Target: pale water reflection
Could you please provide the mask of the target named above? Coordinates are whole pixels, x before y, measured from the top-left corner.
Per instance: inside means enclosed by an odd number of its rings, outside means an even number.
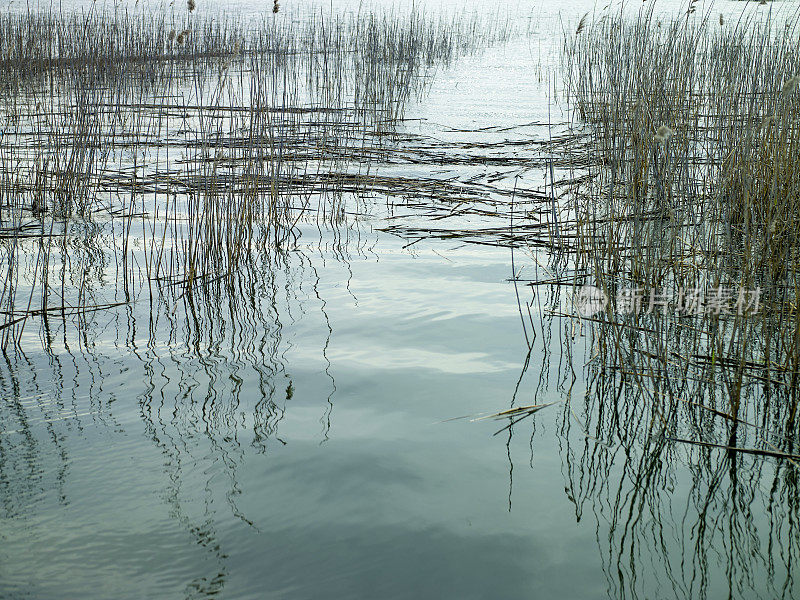
[[[3,406],[3,585],[10,596],[70,597],[210,594],[223,588],[230,597],[358,595],[406,596],[413,591],[482,597],[500,588],[521,595],[556,558],[536,542],[535,530],[554,527],[553,518],[529,520],[524,509],[507,512],[509,466],[504,442],[488,435],[494,426],[439,422],[454,416],[504,407],[518,377],[525,348],[509,282],[505,251],[417,247],[415,256],[398,251],[402,241],[381,237],[368,253],[340,258],[295,252],[242,275],[236,289],[249,289],[247,301],[214,289],[175,308],[157,305],[151,315],[126,307],[97,316],[95,323],[54,325],[46,351],[10,354],[3,370],[4,389],[14,390]],[[560,489],[540,481],[516,482],[516,498],[532,497],[557,507]],[[428,274],[424,301],[413,289],[421,268]],[[453,288],[460,289],[457,315],[444,310]],[[383,280],[392,282],[376,306],[371,296]]]

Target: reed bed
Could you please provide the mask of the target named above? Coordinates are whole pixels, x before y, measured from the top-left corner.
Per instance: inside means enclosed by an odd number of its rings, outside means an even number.
[[[554,251],[547,276],[531,283],[536,290],[549,289],[546,303],[567,322],[565,334],[572,339],[585,330],[590,350],[579,369],[588,373],[585,418],[605,422],[605,409],[596,403],[597,396],[621,398],[640,407],[635,426],[626,427],[625,440],[646,444],[642,459],[652,466],[676,445],[696,450],[694,461],[719,452],[738,464],[753,455],[777,460],[781,478],[800,466],[798,413],[800,362],[800,313],[797,308],[800,265],[798,152],[800,140],[798,17],[776,18],[769,13],[728,23],[711,13],[683,12],[671,21],[646,8],[633,18],[607,12],[566,35],[562,52],[567,102],[577,119],[576,130],[590,140],[568,196],[561,200],[550,228]],[[613,445],[620,431],[610,427],[590,432],[594,438]],[[572,286],[578,292],[574,299],[562,292]],[[586,297],[597,302],[587,312]],[[616,399],[611,413],[620,418]]]
[[[359,207],[345,204],[371,188],[373,165],[387,157],[408,102],[423,93],[435,71],[455,58],[508,38],[514,32],[509,22],[497,16],[372,13],[291,15],[271,12],[255,24],[226,16],[202,17],[190,10],[136,11],[93,9],[81,14],[23,12],[0,15],[0,236],[2,243],[2,344],[19,341],[28,317],[52,314],[55,306],[64,313],[130,301],[142,290],[162,294],[163,287],[215,278],[232,272],[249,256],[293,244],[301,220],[334,227]],[[104,257],[91,277],[86,273],[69,278],[73,247],[88,248]],[[99,281],[115,281],[114,301],[87,302],[87,290]]]
[[[513,405],[495,416],[505,421],[509,441],[519,422],[539,412],[543,389],[564,400],[558,418],[566,498],[574,507],[576,519],[596,519],[608,596],[629,598],[796,597],[798,592],[794,572],[800,546],[798,383],[800,355],[798,200],[799,44],[798,16],[748,12],[738,21],[696,11],[693,3],[670,19],[647,5],[638,15],[599,12],[565,33],[562,50],[563,97],[574,120],[567,147],[552,147],[562,174],[554,180],[552,213],[544,200],[533,215],[524,214],[528,207],[511,210],[513,220],[496,239],[516,248],[528,246],[534,258],[515,282],[531,285],[535,299],[519,309],[531,348],[525,364],[540,363],[530,406]]]

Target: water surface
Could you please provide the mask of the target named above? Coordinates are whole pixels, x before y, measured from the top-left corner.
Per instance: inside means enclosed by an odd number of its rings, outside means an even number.
[[[588,434],[589,424],[605,417],[587,409],[585,364],[592,356],[579,327],[548,315],[547,304],[560,306],[559,289],[538,295],[509,279],[542,274],[547,255],[517,248],[512,266],[511,249],[453,240],[398,237],[384,232],[387,214],[405,214],[403,224],[427,223],[426,213],[378,196],[360,199],[369,214],[333,230],[305,224],[297,247],[263,254],[226,283],[210,283],[192,297],[172,303],[142,295],[131,303],[87,315],[28,324],[19,348],[6,351],[0,370],[0,598],[413,598],[791,597],[797,593],[792,576],[798,538],[790,523],[794,508],[781,500],[791,479],[772,462],[748,459],[734,467],[712,452],[701,465],[677,447],[656,468],[637,453],[636,436],[614,429],[614,445]],[[405,131],[447,142],[544,140],[565,118],[553,69],[562,20],[573,23],[592,5],[577,2],[560,7],[522,2],[512,7],[535,33],[440,69],[427,96],[409,110]],[[467,180],[506,173],[497,189],[541,186],[543,170],[443,160],[438,164],[387,165],[381,173]],[[506,421],[473,419],[512,407],[548,403],[554,404],[505,431]],[[607,388],[606,410],[630,421],[637,415],[623,395]],[[509,144],[501,153],[527,152]],[[503,217],[483,223],[507,227]]]

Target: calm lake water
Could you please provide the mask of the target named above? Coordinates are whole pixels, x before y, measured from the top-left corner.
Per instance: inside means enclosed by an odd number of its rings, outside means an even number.
[[[733,470],[720,452],[698,466],[679,447],[666,453],[658,466],[644,466],[634,444],[609,445],[586,433],[584,364],[591,359],[582,336],[544,309],[557,290],[535,299],[529,286],[514,284],[510,249],[453,240],[403,238],[380,231],[389,224],[385,198],[364,199],[367,214],[332,232],[304,224],[298,248],[265,256],[238,276],[234,289],[212,285],[192,305],[139,302],[45,327],[37,319],[26,327],[21,346],[0,358],[0,598],[595,598],[798,597],[793,572],[798,542],[792,507],[783,502],[775,463],[750,458]],[[552,98],[561,27],[572,28],[592,3],[518,3],[506,7],[516,19],[529,19],[532,33],[439,70],[426,97],[408,110],[406,130],[451,142],[545,139],[548,119],[557,124],[567,118]],[[382,172],[465,180],[495,175],[493,166],[443,161],[438,164],[387,166]],[[472,419],[510,407],[554,402],[509,430],[506,421]],[[547,255],[515,251],[515,268],[521,279],[541,277]],[[397,206],[403,224],[426,223],[425,213]],[[529,170],[516,181],[519,186],[543,186],[542,171]],[[523,331],[517,294],[532,308]],[[516,168],[505,168],[510,174],[499,186],[513,187]],[[742,4],[729,2],[718,9],[732,15]],[[608,411],[625,399],[608,392]],[[485,225],[506,227],[507,221],[486,216]],[[357,3],[336,2],[332,10],[353,10]],[[230,10],[249,12],[253,7],[236,0]],[[476,130],[495,126],[517,127],[505,132]]]

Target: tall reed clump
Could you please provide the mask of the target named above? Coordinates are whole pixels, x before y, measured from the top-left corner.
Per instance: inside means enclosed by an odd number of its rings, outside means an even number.
[[[551,225],[554,275],[534,284],[550,307],[568,308],[543,319],[541,382],[555,381],[567,402],[560,428],[568,495],[579,516],[596,516],[611,597],[649,597],[665,589],[670,596],[693,598],[732,596],[796,597],[793,574],[798,554],[798,469],[800,465],[798,407],[800,364],[800,210],[800,130],[798,18],[776,18],[751,3],[740,20],[698,13],[693,2],[670,18],[648,6],[637,14],[603,13],[583,20],[565,36],[562,51],[565,94],[573,119],[575,145],[563,154],[574,163],[556,211],[558,230]],[[585,331],[586,353],[576,353],[574,341]],[[642,548],[656,558],[641,570]],[[568,285],[581,293],[565,294]]]
[[[608,301],[592,328],[593,358],[658,406],[654,427],[663,435],[675,435],[675,415],[705,409],[718,411],[725,426],[713,431],[699,427],[690,438],[733,448],[748,437],[763,448],[791,450],[799,430],[797,414],[800,366],[800,277],[800,119],[798,17],[778,20],[767,13],[721,25],[709,15],[682,13],[670,22],[648,8],[632,19],[620,13],[603,15],[565,38],[562,52],[569,106],[592,138],[585,157],[586,175],[574,187],[569,209],[574,218],[571,245],[575,283],[596,285]],[[771,428],[758,433],[741,425],[749,418]],[[690,400],[704,405],[704,409],[685,403]]]

